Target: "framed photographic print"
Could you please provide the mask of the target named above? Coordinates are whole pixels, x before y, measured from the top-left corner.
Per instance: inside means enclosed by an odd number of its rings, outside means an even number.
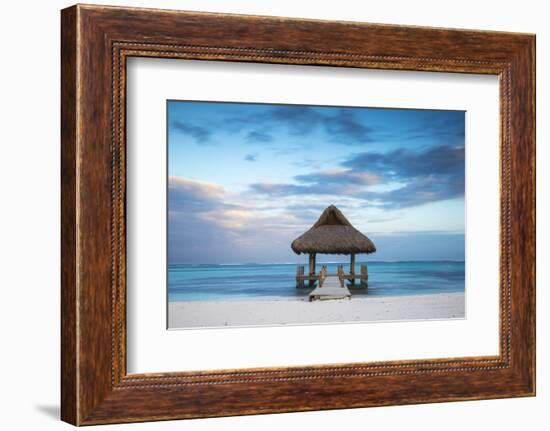
[[[465,318],[464,241],[465,112],[449,111],[297,105],[252,104],[170,100],[167,105],[168,123],[168,328],[215,327],[328,323],[387,320]],[[377,228],[372,240],[349,222],[348,217],[361,223],[362,230]],[[219,151],[227,155],[224,162],[211,166]],[[373,254],[377,259],[370,263],[362,256]],[[373,276],[369,290],[369,265]],[[310,303],[324,299],[323,305]]]
[[[527,396],[535,395],[535,125],[534,35],[80,5],[62,10],[62,420],[81,425]]]

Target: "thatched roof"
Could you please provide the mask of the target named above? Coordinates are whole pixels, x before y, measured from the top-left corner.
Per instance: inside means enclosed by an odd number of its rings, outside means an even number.
[[[366,236],[354,228],[338,208],[332,205],[325,209],[316,223],[306,232],[294,240],[291,245],[292,250],[297,254],[306,253],[339,254],[366,253],[366,254],[375,252],[376,248],[373,242]]]

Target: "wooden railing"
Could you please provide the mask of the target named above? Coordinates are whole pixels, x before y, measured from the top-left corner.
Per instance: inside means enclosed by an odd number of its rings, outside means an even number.
[[[322,287],[326,278],[328,271],[328,269],[326,265],[323,265],[320,272],[319,277],[319,287]]]
[[[312,282],[317,281],[319,282],[319,286],[323,286],[322,285],[328,274],[328,270],[327,265],[323,265],[320,272],[317,274],[305,275],[305,269],[303,265],[299,265],[296,270],[296,287],[299,288],[312,287],[310,286],[306,286],[306,281]]]
[[[368,272],[367,265],[365,264],[361,264],[361,275],[360,279],[361,287],[368,289]]]
[[[345,287],[346,281],[350,281],[352,286],[368,289],[368,269],[366,264],[361,264],[360,269],[360,273],[346,273],[342,264],[337,265],[337,274],[341,287]],[[329,274],[327,265],[323,265],[319,273],[317,274],[305,274],[305,267],[302,265],[298,265],[296,271],[296,287],[299,288],[312,287],[317,280],[319,287],[322,287],[326,278]],[[360,281],[360,285],[358,287],[355,283],[356,279]]]
[[[343,265],[339,264],[341,265],[338,265],[337,274],[339,279],[340,285],[343,289],[345,286],[345,273],[343,269]]]

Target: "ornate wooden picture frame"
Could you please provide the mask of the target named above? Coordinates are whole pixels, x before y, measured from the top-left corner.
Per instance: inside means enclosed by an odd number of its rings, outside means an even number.
[[[64,421],[78,425],[346,408],[526,396],[535,395],[535,39],[534,35],[354,23],[78,5],[62,11],[61,43],[62,47],[62,152],[62,346],[61,416]],[[274,368],[146,374],[126,373],[125,150],[126,59],[132,56],[303,65],[327,65],[340,67],[491,74],[500,77],[500,122],[501,184],[500,207],[500,355],[494,356]]]

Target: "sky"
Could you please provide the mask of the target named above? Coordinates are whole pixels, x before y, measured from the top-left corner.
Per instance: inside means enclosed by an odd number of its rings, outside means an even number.
[[[289,244],[313,225],[325,208],[332,204],[336,205],[354,226],[369,237],[378,248],[375,254],[358,257],[358,261],[435,260],[464,260],[465,112],[459,111],[423,110],[183,101],[168,101],[168,263],[270,263],[303,262],[307,257],[295,255]],[[348,257],[320,255],[317,262],[346,261]]]

